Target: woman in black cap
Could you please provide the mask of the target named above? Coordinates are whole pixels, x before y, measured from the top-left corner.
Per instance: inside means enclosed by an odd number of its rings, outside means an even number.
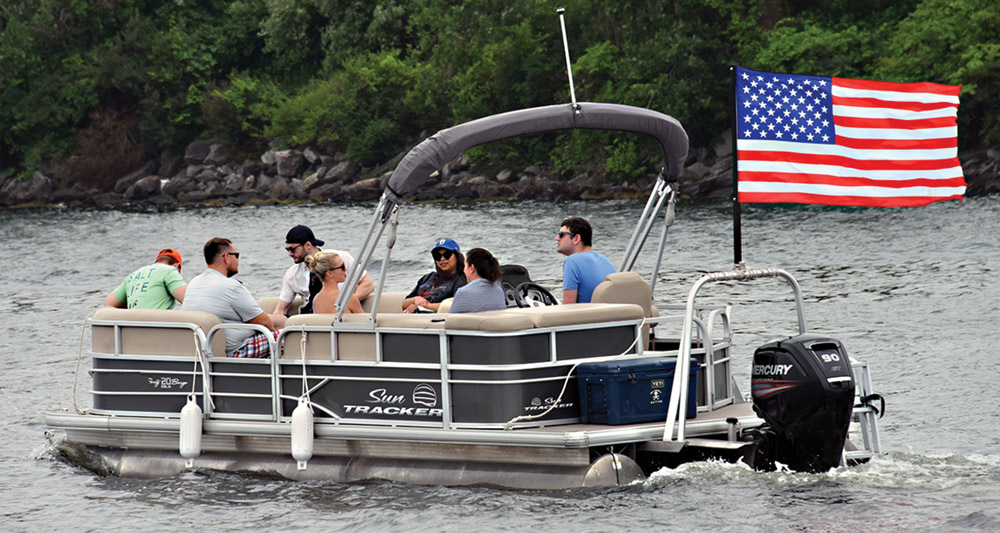
[[[453,296],[457,290],[466,284],[466,279],[463,272],[465,264],[459,246],[453,239],[443,238],[436,242],[432,248],[431,252],[435,265],[435,271],[421,277],[416,286],[402,302],[402,311],[411,313],[416,311],[420,308],[436,312],[439,308],[442,301]]]

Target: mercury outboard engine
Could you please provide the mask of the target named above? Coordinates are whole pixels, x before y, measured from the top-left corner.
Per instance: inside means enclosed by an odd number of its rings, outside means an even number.
[[[805,334],[782,340],[769,342],[755,350],[751,381],[753,409],[767,422],[755,435],[755,449],[749,463],[758,470],[774,470],[776,460],[795,471],[824,472],[840,464],[853,410],[855,383],[847,352],[838,340],[813,334]]]

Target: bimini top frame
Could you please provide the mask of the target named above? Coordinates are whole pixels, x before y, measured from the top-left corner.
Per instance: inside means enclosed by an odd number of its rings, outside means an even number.
[[[390,177],[356,261],[348,275],[346,290],[342,291],[336,305],[339,310],[337,320],[341,320],[347,301],[360,279],[360,273],[366,268],[387,225],[394,225],[398,215],[398,208],[406,197],[422,185],[429,177],[467,149],[491,142],[525,135],[575,129],[618,131],[648,135],[657,140],[664,154],[654,195],[662,196],[669,188],[663,186],[665,180],[675,182],[683,167],[688,151],[688,136],[678,121],[670,116],[648,109],[616,104],[588,103],[583,102],[518,110],[482,118],[439,131],[419,144],[406,154]],[[639,252],[631,249],[646,239],[640,235],[641,220],[626,254],[626,263]],[[395,239],[391,237],[387,243],[386,264]],[[378,293],[382,291],[383,276],[379,281]],[[644,230],[647,234],[651,226],[647,224]]]

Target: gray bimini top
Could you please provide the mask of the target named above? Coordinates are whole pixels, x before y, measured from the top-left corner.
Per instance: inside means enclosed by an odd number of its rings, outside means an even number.
[[[422,185],[431,174],[468,149],[486,143],[524,135],[574,129],[585,129],[629,132],[649,135],[658,141],[664,154],[663,167],[667,178],[675,178],[679,176],[688,152],[688,136],[678,121],[672,117],[652,110],[617,104],[580,103],[575,107],[571,104],[565,104],[518,110],[482,118],[439,131],[416,146],[402,159],[392,174],[384,192],[385,197],[393,204],[400,204],[402,199]]]

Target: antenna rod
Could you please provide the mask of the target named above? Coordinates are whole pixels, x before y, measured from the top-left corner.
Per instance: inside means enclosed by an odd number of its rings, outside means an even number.
[[[578,108],[576,99],[569,51],[564,18],[565,8],[559,7],[557,10],[557,14],[559,15],[566,62],[569,81],[569,85],[572,104],[574,108]]]

